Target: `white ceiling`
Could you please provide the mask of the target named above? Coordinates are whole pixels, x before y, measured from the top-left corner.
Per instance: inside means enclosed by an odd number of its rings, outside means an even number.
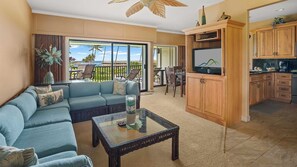
[[[174,7],[166,6],[166,18],[162,18],[151,13],[148,8],[145,8],[139,12],[127,18],[125,14],[127,9],[139,0],[130,0],[127,2],[116,4],[108,4],[109,0],[27,0],[32,9],[32,13],[37,13],[53,15],[69,17],[87,19],[120,23],[140,25],[152,27],[156,27],[160,31],[166,31],[180,33],[183,29],[195,26],[196,22],[198,19],[198,11],[203,5],[208,6],[224,1],[225,0],[181,0],[179,1],[189,6],[185,7]],[[209,14],[206,10],[206,17],[208,13]]]
[[[288,0],[283,2],[282,2],[259,8],[255,9],[250,11],[249,16],[250,14],[250,22],[256,22],[271,19],[276,17],[288,15],[295,14],[297,13],[297,0]],[[285,9],[282,11],[276,11],[280,9]]]

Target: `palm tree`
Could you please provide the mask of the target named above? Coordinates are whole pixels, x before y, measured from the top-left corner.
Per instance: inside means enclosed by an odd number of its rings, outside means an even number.
[[[117,61],[119,49],[119,47],[118,45],[117,50],[115,60],[115,64]]]
[[[96,56],[97,51],[98,51],[102,52],[101,48],[103,47],[100,45],[92,45],[90,50],[88,51],[92,51],[92,54]]]
[[[104,48],[103,56],[102,63],[104,63],[106,51],[106,45]]]
[[[96,60],[95,59],[96,56],[92,53],[93,54],[90,54],[82,60],[83,62],[90,63]]]

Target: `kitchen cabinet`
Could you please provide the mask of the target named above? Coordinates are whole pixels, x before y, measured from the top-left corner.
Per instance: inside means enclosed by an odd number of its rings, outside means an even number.
[[[275,100],[290,103],[291,101],[291,81],[292,75],[290,74],[280,73],[276,73],[275,76],[275,83],[276,81],[275,90]]]
[[[270,99],[274,97],[274,85],[272,80],[267,80],[265,81],[264,82],[264,100]]]
[[[287,58],[295,57],[295,26],[290,26],[286,27],[283,27],[277,28],[274,30],[275,46],[275,57],[280,58],[284,58],[289,57]]]
[[[274,30],[271,28],[268,29],[260,31],[257,32],[257,45],[258,51],[257,56],[261,58],[269,58],[274,57],[274,34]]]
[[[278,25],[274,28],[268,27],[270,28],[264,28],[257,30],[256,29],[256,34],[257,38],[256,45],[257,49],[256,58],[262,58],[260,59],[271,58],[296,58],[296,28],[297,22],[294,22],[294,23]]]
[[[254,75],[250,76],[249,96],[249,101],[250,105],[253,105],[264,101],[265,100],[270,99],[274,97],[274,74],[270,73],[268,74],[262,74]]]
[[[186,104],[187,111],[202,117],[218,122],[222,124],[224,121],[224,111],[225,111],[223,107],[224,101],[225,100],[224,95],[224,77],[220,76],[210,76],[203,74],[191,74],[187,75],[187,88],[186,92],[187,96],[187,106]]]

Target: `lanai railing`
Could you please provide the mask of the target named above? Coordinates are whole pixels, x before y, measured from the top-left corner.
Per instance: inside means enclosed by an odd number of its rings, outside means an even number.
[[[96,66],[94,70],[94,74],[93,81],[100,82],[105,81],[112,80],[112,71],[113,69],[114,77],[119,78],[127,76],[127,74],[130,72],[127,72],[127,66],[123,66],[125,65],[121,66],[112,66],[114,67],[108,66]],[[140,71],[137,77],[137,80],[138,78],[141,83],[142,79],[142,74],[143,70],[142,65],[130,65],[130,70],[133,69],[140,69]],[[74,70],[78,68],[77,67],[73,67],[70,69]]]

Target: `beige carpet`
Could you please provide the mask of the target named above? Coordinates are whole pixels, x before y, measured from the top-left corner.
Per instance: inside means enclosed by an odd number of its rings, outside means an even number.
[[[121,157],[121,163],[123,167],[180,167],[184,166],[191,167],[215,167],[226,166],[230,167],[251,166],[263,166],[272,167],[274,166],[297,167],[297,105],[290,105],[268,101],[252,108],[252,121],[248,123],[242,123],[235,129],[228,129],[227,136],[227,151],[225,155],[223,152],[223,135],[224,129],[222,126],[185,112],[185,98],[181,98],[179,91],[174,99],[171,89],[168,95],[164,95],[164,88],[157,88],[152,95],[146,95],[141,97],[141,107],[146,108],[175,123],[180,126],[180,150],[179,159],[175,161],[171,161],[171,139],[130,153]],[[95,167],[108,167],[108,157],[102,145],[93,148],[91,144],[91,121],[74,124],[79,150],[79,154],[85,154],[92,158]]]

